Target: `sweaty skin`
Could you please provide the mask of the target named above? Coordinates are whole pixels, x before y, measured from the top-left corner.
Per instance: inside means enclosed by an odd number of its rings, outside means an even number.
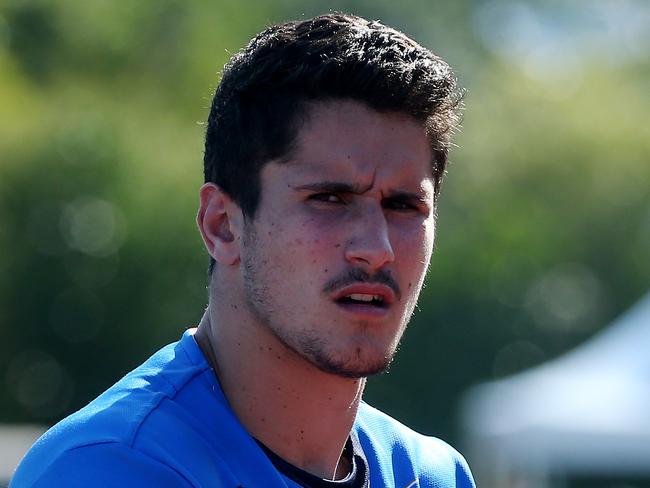
[[[207,250],[217,262],[210,288],[210,301],[195,337],[211,362],[234,411],[250,433],[285,460],[316,475],[331,479],[346,475],[349,467],[339,460],[359,404],[367,376],[387,368],[417,302],[433,247],[435,222],[431,152],[423,125],[412,118],[394,113],[381,113],[353,101],[328,101],[311,106],[305,125],[299,130],[294,151],[283,162],[270,161],[261,172],[261,201],[253,219],[245,218],[237,203],[211,182],[201,188],[201,205],[197,219]]]

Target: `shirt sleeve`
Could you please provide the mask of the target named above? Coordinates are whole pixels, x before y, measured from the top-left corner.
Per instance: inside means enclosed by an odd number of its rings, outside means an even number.
[[[29,476],[15,476],[9,488],[51,488],[55,487],[84,488],[91,486],[101,488],[142,488],[147,487],[172,488],[189,488],[194,485],[176,470],[138,450],[119,443],[110,442],[84,446],[66,451],[52,461],[46,468],[34,467],[43,471],[30,482]]]
[[[468,465],[466,461],[463,456],[456,451],[455,453],[456,461],[456,482],[455,487],[460,488],[475,488],[475,483],[472,474]]]

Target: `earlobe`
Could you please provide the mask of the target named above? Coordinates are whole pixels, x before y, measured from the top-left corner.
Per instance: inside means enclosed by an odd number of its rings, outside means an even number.
[[[197,223],[208,253],[219,263],[226,265],[234,265],[239,263],[240,256],[239,249],[239,238],[242,219],[240,207],[232,200],[230,196],[214,183],[205,183],[200,190],[200,205],[197,217]]]

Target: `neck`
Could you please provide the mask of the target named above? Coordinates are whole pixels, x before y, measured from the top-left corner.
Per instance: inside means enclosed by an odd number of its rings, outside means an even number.
[[[341,459],[344,446],[352,427],[365,384],[365,379],[344,378],[321,371],[278,341],[268,328],[251,320],[242,311],[246,306],[222,306],[212,301],[202,319],[195,336],[202,350],[215,370],[225,395],[238,418],[250,434],[286,461],[315,475],[334,480],[347,474],[347,466]]]

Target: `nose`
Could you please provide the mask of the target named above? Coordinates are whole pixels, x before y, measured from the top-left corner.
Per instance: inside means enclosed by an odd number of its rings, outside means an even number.
[[[357,218],[353,226],[353,231],[351,237],[347,243],[345,250],[345,259],[352,264],[365,266],[371,271],[375,271],[380,269],[386,265],[393,262],[395,258],[390,239],[388,223],[385,215],[382,209],[375,209],[365,212]]]

